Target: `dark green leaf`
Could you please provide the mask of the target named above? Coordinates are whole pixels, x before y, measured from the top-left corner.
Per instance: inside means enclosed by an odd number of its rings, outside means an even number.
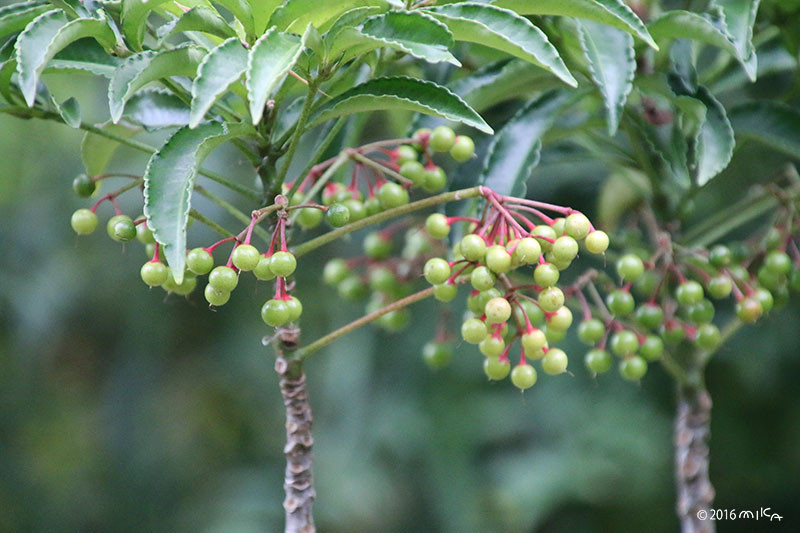
[[[251,115],[253,124],[257,124],[261,119],[266,101],[288,72],[293,68],[303,49],[302,39],[294,35],[283,33],[271,28],[253,46],[248,57],[246,71],[246,84]]]
[[[636,65],[633,39],[630,35],[610,26],[590,21],[583,21],[578,24],[581,44],[585,54],[593,81],[601,92],[607,113],[608,133],[612,136],[616,133],[627,98],[632,88]]]
[[[800,159],[800,109],[782,103],[771,101],[755,101],[743,104],[732,109],[730,113],[730,119],[737,138],[754,140],[794,158]]]
[[[253,18],[255,35],[260,36],[266,29],[271,16],[274,12],[283,2],[283,0],[248,0]]]
[[[255,35],[254,19],[250,4],[245,0],[213,0],[213,2],[225,8],[232,13],[235,18],[241,23],[249,39]],[[263,2],[261,2],[259,8],[263,10]]]
[[[528,20],[511,11],[488,5],[466,3],[446,5],[428,10],[431,15],[446,24],[456,40],[476,43],[498,50],[545,68],[569,85],[577,87],[577,82],[567,69],[555,48],[548,40],[546,35]]]
[[[348,10],[359,7],[371,6],[386,7],[388,3],[384,0],[286,0],[271,16],[269,25],[276,27],[280,31],[287,31],[299,33],[305,29],[307,25],[311,24],[322,31],[326,30],[335,19]]]
[[[138,51],[142,49],[142,43],[146,26],[147,17],[150,11],[169,0],[125,0],[122,4],[121,24],[123,33],[128,43],[134,51]]]
[[[80,128],[81,122],[81,115],[79,103],[77,101],[74,97],[71,97],[59,104],[53,97],[52,102],[55,106],[64,123],[71,127],[76,129]]]
[[[751,81],[756,80],[757,66],[757,58],[755,49],[752,42],[753,29],[760,0],[713,0],[711,5],[719,8],[724,16],[724,22],[728,33],[737,51],[737,55],[744,69]]]
[[[239,80],[247,69],[248,53],[236,37],[232,37],[210,51],[199,65],[192,87],[191,117],[189,125],[193,129],[204,119],[205,115],[217,99],[228,90],[228,88]]]
[[[436,116],[468,125],[486,133],[493,133],[492,128],[470,107],[460,98],[449,90],[432,82],[403,77],[378,78],[357,86],[334,98],[315,111],[310,121],[310,127],[335,117],[363,112],[393,109],[402,109]]]
[[[173,33],[193,31],[206,33],[220,37],[224,39],[237,36],[235,30],[215,10],[200,6],[196,6],[183,14],[170,31],[169,34]]]
[[[111,78],[122,60],[109,54],[93,39],[81,39],[70,44],[56,55],[47,65],[46,70],[54,69],[59,70],[76,70],[88,72],[108,78]]]
[[[161,89],[147,89],[136,93],[127,103],[125,107],[124,118],[142,126],[149,130],[153,130],[162,128],[188,125],[190,118],[190,108],[179,98],[172,93]]]
[[[51,9],[47,3],[42,1],[37,1],[33,2],[22,2],[0,7],[0,38],[19,31],[25,28],[34,18]]]

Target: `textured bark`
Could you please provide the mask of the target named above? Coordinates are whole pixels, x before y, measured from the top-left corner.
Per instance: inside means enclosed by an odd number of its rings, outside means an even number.
[[[715,493],[709,478],[709,452],[708,441],[710,437],[710,419],[712,403],[709,393],[701,386],[683,387],[679,389],[675,428],[675,448],[677,499],[677,512],[681,522],[681,533],[714,533],[716,524],[710,518],[710,510],[713,504]]]
[[[315,497],[312,473],[312,451],[313,439],[311,429],[312,415],[307,392],[305,376],[299,364],[279,356],[274,366],[280,377],[280,387],[286,411],[286,444],[284,450],[287,462],[284,485],[286,497],[283,504],[285,511],[285,533],[312,533],[316,531],[313,518],[312,508]]]

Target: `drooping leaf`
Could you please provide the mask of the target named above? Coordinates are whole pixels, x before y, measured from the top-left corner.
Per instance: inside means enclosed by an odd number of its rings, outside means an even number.
[[[118,141],[99,134],[88,131],[84,136],[81,143],[81,158],[86,169],[86,173],[90,176],[94,176],[104,173],[114,154],[121,145]],[[124,124],[115,124],[108,122],[100,124],[95,126],[102,130],[118,137],[129,138],[136,134],[140,130]]]
[[[162,89],[147,89],[138,92],[132,96],[125,106],[124,118],[134,123],[141,125],[148,130],[153,130],[168,127],[183,126],[189,124],[190,116],[190,109],[182,100],[172,93]]]
[[[482,111],[503,101],[524,97],[525,93],[533,86],[538,90],[546,90],[557,87],[560,82],[542,70],[535,67],[529,63],[515,59],[501,61],[489,65],[457,80],[448,87],[477,111]]]
[[[181,16],[177,21],[168,34],[181,32],[194,31],[206,33],[220,37],[224,39],[237,36],[235,30],[216,11],[203,6],[195,6]]]
[[[152,81],[171,76],[188,76],[193,77],[206,52],[201,48],[190,44],[161,52],[149,51],[141,52],[126,58],[115,73],[109,84],[108,94],[111,117],[114,122],[118,122],[122,115],[127,100],[140,88]]]
[[[53,97],[52,101],[65,124],[72,128],[79,129],[81,124],[81,113],[79,103],[74,97],[70,97],[66,101],[59,103]]]
[[[542,136],[553,124],[561,111],[574,101],[576,94],[552,89],[521,108],[495,135],[487,152],[479,182],[497,192],[505,195],[524,196],[532,169],[538,164],[540,153]]]
[[[378,78],[352,88],[327,102],[312,115],[309,126],[314,125],[335,117],[369,111],[393,109],[402,109],[436,116],[467,125],[489,134],[493,133],[492,128],[470,107],[460,98],[449,90],[432,82],[405,77],[390,77],[388,78]]]
[[[632,88],[636,65],[633,38],[628,34],[610,26],[590,21],[582,21],[578,24],[580,40],[593,81],[600,91],[606,108],[609,135],[615,135],[628,96]]]
[[[248,37],[253,37],[255,34],[254,19],[251,7],[247,0],[213,0],[213,2],[225,8],[240,22]]]
[[[76,70],[89,72],[110,79],[122,61],[119,57],[109,55],[94,39],[81,39],[72,43],[62,50],[47,64],[46,71],[51,69],[62,70]]]
[[[169,0],[124,0],[122,4],[121,23],[123,32],[130,47],[135,51],[140,51],[142,48],[142,43],[146,26],[147,17],[151,11]]]
[[[757,67],[756,51],[752,41],[753,29],[760,0],[713,0],[711,6],[716,6],[721,10],[728,35],[737,51],[738,57],[751,82],[756,79]]]
[[[247,59],[246,74],[246,85],[252,120],[253,124],[257,124],[261,119],[266,101],[284,77],[294,66],[302,52],[303,47],[301,39],[295,35],[280,32],[272,28],[262,36],[254,44]]]
[[[577,82],[565,66],[554,46],[549,41],[546,35],[528,20],[509,10],[483,4],[467,3],[459,3],[433,8],[426,11],[445,24],[452,33],[455,40],[478,43],[485,46],[496,49],[537,65],[551,72],[569,85],[576,87]]]
[[[52,9],[50,5],[43,1],[35,1],[31,2],[21,2],[0,7],[0,38],[5,36],[22,30],[34,19],[38,16]]]
[[[164,248],[165,256],[173,274],[175,281],[180,284],[183,280],[186,250],[186,227],[191,207],[191,196],[198,167],[212,150],[229,139],[244,134],[247,130],[240,125],[229,125],[213,122],[204,124],[194,129],[186,127],[180,129],[153,155],[148,163],[144,177],[144,213],[156,239]]]
[[[493,5],[510,9],[522,15],[556,15],[573,17],[591,20],[612,26],[632,34],[642,40],[654,49],[659,49],[644,23],[639,18],[626,4],[623,0],[494,0]]]
[[[117,42],[113,32],[104,19],[77,19],[68,21],[63,11],[51,11],[41,15],[32,21],[19,36],[15,46],[20,88],[28,105],[32,106],[35,98],[37,85],[40,76],[48,62],[61,50],[71,43],[85,37],[93,37],[104,46],[111,47]]]
[[[204,119],[205,115],[217,99],[227,91],[229,87],[240,79],[247,68],[248,54],[237,38],[232,37],[210,51],[199,65],[192,87],[191,118],[189,124],[191,128],[195,127]]]
[[[307,25],[311,24],[322,31],[344,12],[354,8],[370,6],[383,7],[388,7],[386,0],[326,0],[321,2],[317,0],[286,0],[272,15],[269,21],[269,26],[274,26],[277,30],[298,33],[305,29]]]
[[[800,159],[800,111],[795,107],[778,102],[765,100],[749,102],[738,106],[730,111],[730,120],[738,140],[747,139],[756,141],[793,158]]]
[[[250,6],[253,17],[254,29],[255,35],[259,36],[265,31],[268,26],[268,23],[273,13],[283,2],[283,0],[247,0]]]

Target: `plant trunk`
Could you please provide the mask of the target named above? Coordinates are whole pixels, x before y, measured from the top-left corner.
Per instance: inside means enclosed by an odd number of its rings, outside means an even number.
[[[312,414],[308,398],[305,375],[299,362],[281,357],[276,358],[275,368],[280,377],[280,388],[286,410],[286,444],[284,450],[287,462],[284,485],[285,493],[284,507],[285,511],[285,533],[312,533],[316,531],[313,518],[312,508],[315,497],[312,473],[312,451],[313,439],[311,430]]]
[[[677,411],[675,425],[675,452],[677,495],[677,512],[681,522],[681,533],[714,533],[716,524],[709,517],[715,494],[709,476],[709,452],[708,441],[710,437],[710,421],[712,402],[708,392],[702,384],[692,386],[679,386]]]

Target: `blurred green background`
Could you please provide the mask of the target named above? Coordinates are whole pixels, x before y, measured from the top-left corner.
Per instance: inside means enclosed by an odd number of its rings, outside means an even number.
[[[229,304],[212,313],[198,290],[186,300],[143,287],[137,271],[146,258],[138,242],[121,247],[99,233],[77,240],[68,224],[71,211],[92,204],[73,195],[70,180],[82,170],[79,152],[81,132],[57,124],[26,121],[0,116],[0,515],[1,531],[278,531],[282,529],[283,413],[271,351],[260,342],[268,332],[258,313],[271,288],[245,277]],[[674,405],[672,383],[656,364],[637,388],[613,373],[593,381],[582,368],[583,348],[573,340],[565,342],[574,376],[545,377],[523,396],[507,382],[488,385],[481,369],[482,357],[474,347],[459,344],[452,366],[432,373],[421,360],[420,347],[432,336],[439,308],[430,302],[415,306],[409,330],[393,336],[368,326],[311,357],[307,366],[315,425],[316,518],[320,531],[576,532],[591,531],[675,531],[671,428]],[[782,527],[789,528],[800,493],[800,340],[800,307],[796,303],[739,334],[711,363],[707,382],[714,399],[711,469],[719,508],[743,510],[770,507],[785,517]],[[358,254],[358,237],[303,257],[297,295],[304,301],[303,336],[308,341],[362,314],[363,305],[345,303],[319,281],[323,263],[331,256]],[[528,193],[592,210],[604,176],[595,163],[551,161],[544,157]],[[741,185],[770,176],[765,167],[785,161],[747,146],[700,200],[706,210],[728,202]],[[104,86],[98,80],[52,75],[46,82],[54,94],[78,94],[86,122],[105,120]],[[222,149],[207,165],[252,185],[252,170],[233,153]],[[114,157],[113,170],[141,173],[147,157],[124,148]],[[778,526],[737,521],[718,524],[721,531],[770,531]],[[214,237],[197,224],[190,231],[190,245],[208,244]],[[121,198],[124,212],[139,214],[142,202],[135,194]],[[235,229],[237,225],[198,199],[196,206]],[[455,332],[460,311],[450,317]],[[497,109],[490,122],[505,114]]]

